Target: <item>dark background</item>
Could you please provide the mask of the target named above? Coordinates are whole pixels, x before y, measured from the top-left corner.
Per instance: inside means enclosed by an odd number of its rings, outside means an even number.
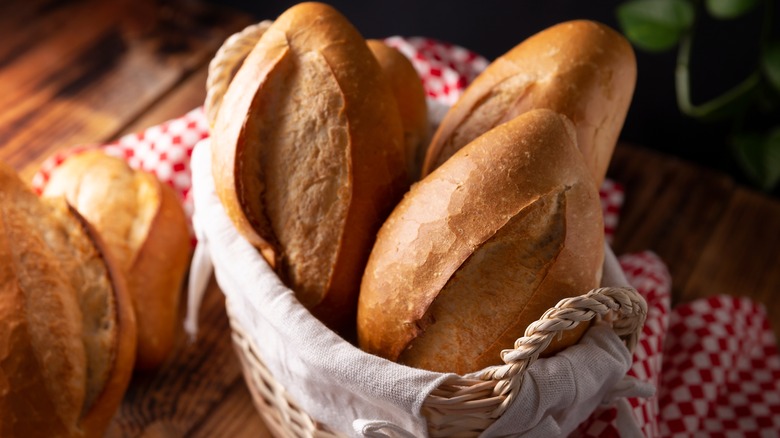
[[[597,20],[618,29],[615,10],[621,1],[549,0],[545,1],[445,0],[346,1],[335,0],[327,2],[339,10],[368,38],[379,38],[396,35],[407,36],[425,36],[450,42],[470,49],[492,60],[529,36],[547,27],[566,20],[583,18]],[[636,50],[638,65],[638,81],[634,97],[621,137],[622,141],[648,147],[727,172],[741,182],[746,182],[725,143],[731,128],[728,123],[706,124],[682,116],[677,108],[674,87],[675,50],[658,54]],[[738,83],[756,68],[761,8],[746,17],[728,22],[704,17],[698,22],[691,68],[693,103],[700,103],[725,91]],[[297,1],[211,0],[252,13],[258,20],[276,17]]]

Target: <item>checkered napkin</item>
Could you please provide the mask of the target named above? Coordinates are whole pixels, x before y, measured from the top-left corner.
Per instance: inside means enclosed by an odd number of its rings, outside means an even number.
[[[709,436],[772,436],[780,430],[780,355],[764,309],[750,300],[721,296],[695,301],[670,310],[671,278],[664,263],[651,251],[620,256],[620,264],[629,282],[648,300],[648,316],[629,374],[658,388],[655,397],[630,399],[628,405],[602,406],[571,435],[589,437],[619,436],[626,416],[619,413],[619,409],[630,409],[628,417],[634,419],[646,436],[688,436],[702,434]],[[34,177],[33,186],[40,194],[51,172],[68,156],[90,148],[101,148],[111,155],[123,158],[133,167],[152,172],[178,192],[188,214],[192,213],[190,159],[195,144],[208,136],[208,126],[202,109],[198,108],[180,117],[138,133],[127,135],[109,144],[75,148],[48,158]],[[467,86],[488,64],[484,58],[463,48],[430,39],[392,37],[384,40],[407,56],[421,75],[433,119],[440,119]],[[600,190],[607,239],[611,240],[618,222],[624,191],[619,184],[606,180]]]

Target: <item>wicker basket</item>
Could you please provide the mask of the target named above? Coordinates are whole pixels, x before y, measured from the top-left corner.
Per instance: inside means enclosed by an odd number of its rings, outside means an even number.
[[[455,377],[447,380],[429,395],[423,403],[422,412],[427,421],[429,435],[433,437],[476,436],[496,421],[512,402],[520,390],[526,370],[539,356],[554,338],[584,322],[595,320],[605,320],[611,322],[613,329],[632,353],[642,328],[647,310],[645,301],[634,289],[621,287],[597,288],[584,295],[563,300],[527,328],[525,336],[517,340],[512,348],[502,352],[503,365],[483,370],[477,378]],[[248,336],[235,315],[237,311],[228,300],[227,310],[232,329],[232,339],[242,365],[244,375],[257,409],[273,433],[280,437],[334,437],[343,436],[328,430],[300,409],[265,366],[253,339]],[[222,97],[238,67],[271,22],[266,21],[248,27],[227,39],[210,64],[205,108],[209,123],[213,125]]]
[[[487,370],[477,379],[458,377],[451,379],[430,394],[424,403],[422,411],[428,422],[428,430],[431,437],[477,436],[499,418],[512,401],[522,385],[525,370],[535,361],[551,340],[564,331],[574,328],[580,323],[596,319],[610,319],[615,331],[633,353],[647,311],[645,301],[635,290],[628,288],[599,288],[581,296],[563,300],[527,328],[526,335],[515,342],[514,349],[504,351],[503,358],[505,365]],[[244,376],[258,411],[275,436],[292,438],[337,437],[343,436],[328,430],[300,409],[265,366],[252,339],[246,335],[228,302],[228,314],[233,332],[232,338],[243,369]]]

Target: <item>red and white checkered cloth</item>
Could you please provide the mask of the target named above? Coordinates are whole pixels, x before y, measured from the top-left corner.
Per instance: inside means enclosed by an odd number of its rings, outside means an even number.
[[[657,386],[657,394],[650,399],[629,399],[635,419],[647,436],[777,436],[780,432],[780,355],[764,309],[748,299],[719,296],[692,302],[670,310],[671,278],[664,263],[651,251],[620,256],[620,263],[629,281],[647,300],[649,312],[630,374]],[[115,142],[101,146],[107,153],[126,159],[131,166],[152,172],[178,191],[189,214],[192,210],[189,159],[196,142],[208,136],[208,126],[202,109],[198,108],[178,118],[135,134],[126,135]],[[488,64],[484,58],[463,48],[429,39],[392,37],[385,41],[409,57],[421,76],[430,103],[451,106],[466,87]],[[573,435],[589,437],[619,436],[616,408],[600,407]],[[620,185],[607,179],[600,190],[607,239],[611,240],[617,225],[624,192]],[[68,156],[87,148],[81,146],[54,156],[45,162],[34,178],[33,185],[38,192],[42,191],[52,170]]]

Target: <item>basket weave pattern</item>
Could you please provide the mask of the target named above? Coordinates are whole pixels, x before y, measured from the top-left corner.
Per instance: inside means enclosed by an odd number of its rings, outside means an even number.
[[[243,373],[256,407],[269,429],[276,437],[285,438],[336,438],[341,436],[328,431],[324,426],[317,423],[307,414],[299,408],[289,396],[282,385],[276,381],[261,359],[257,349],[250,337],[246,335],[236,318],[230,317],[233,343],[241,363]],[[232,314],[228,302],[228,315]]]
[[[423,403],[422,412],[427,420],[429,435],[433,437],[476,436],[495,422],[513,401],[522,386],[526,369],[536,360],[554,338],[582,323],[593,321],[608,321],[632,353],[645,320],[647,309],[644,299],[632,288],[610,287],[595,289],[583,295],[562,300],[526,329],[525,335],[517,340],[512,348],[503,351],[501,355],[504,364],[483,370],[476,378],[457,377],[450,379],[433,391]],[[265,366],[252,339],[246,335],[228,302],[227,308],[233,333],[232,338],[243,368],[244,375],[257,409],[274,434],[281,437],[338,437],[299,408]],[[266,21],[251,26],[227,39],[210,64],[205,108],[209,123],[213,127],[222,98],[235,72],[270,23]]]

